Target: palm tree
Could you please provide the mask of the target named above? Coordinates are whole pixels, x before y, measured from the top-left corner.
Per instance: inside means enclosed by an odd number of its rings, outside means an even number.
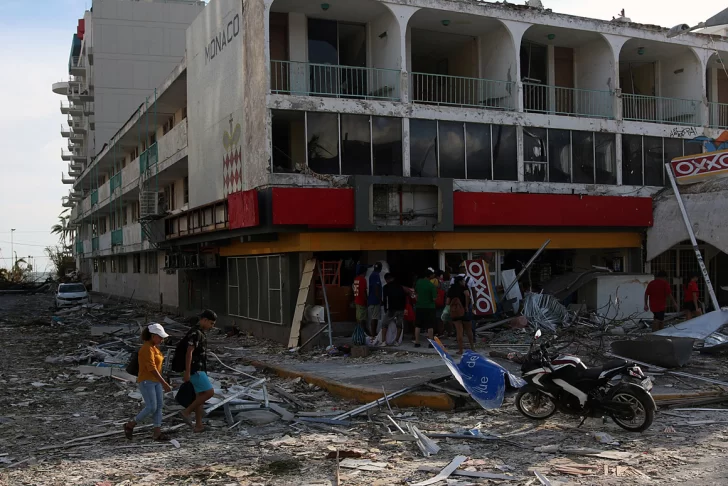
[[[52,234],[59,234],[59,243],[61,243],[64,248],[68,248],[67,241],[72,232],[72,230],[69,226],[70,215],[64,215],[70,210],[67,208],[59,214],[58,219],[60,222],[52,226],[51,231]]]

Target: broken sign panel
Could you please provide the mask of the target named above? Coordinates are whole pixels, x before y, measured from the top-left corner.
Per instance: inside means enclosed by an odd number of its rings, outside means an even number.
[[[470,350],[466,350],[459,364],[456,364],[452,357],[446,352],[439,341],[429,341],[440,355],[453,375],[474,400],[486,409],[493,409],[498,408],[502,405],[506,388],[505,379],[507,378],[511,387],[518,388],[526,384],[523,380],[512,374],[496,363]]]

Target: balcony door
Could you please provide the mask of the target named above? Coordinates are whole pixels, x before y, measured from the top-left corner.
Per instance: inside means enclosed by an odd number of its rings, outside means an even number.
[[[350,97],[364,97],[368,95],[368,73],[366,69],[366,26],[362,24],[357,24],[318,19],[308,19],[308,49],[310,94]]]

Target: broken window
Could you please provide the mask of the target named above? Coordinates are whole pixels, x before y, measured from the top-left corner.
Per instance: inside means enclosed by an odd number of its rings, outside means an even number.
[[[305,112],[299,111],[272,110],[272,161],[274,173],[287,173],[296,172],[306,164]]]
[[[649,186],[664,186],[664,153],[662,143],[662,138],[643,136],[644,164],[644,185]]]
[[[571,182],[572,149],[571,148],[571,132],[567,130],[557,130],[549,129],[548,134],[549,179],[550,182],[560,182],[562,183]]]
[[[465,167],[465,153],[464,124],[459,122],[448,122],[440,121],[438,124],[439,142],[440,140],[439,155],[440,177],[462,179],[466,178]]]
[[[341,114],[341,145],[342,173],[353,175],[372,175],[372,164],[370,122],[370,116]]]
[[[547,156],[547,130],[542,128],[523,127],[524,141],[524,180],[542,182],[548,180],[547,167],[548,163]]]
[[[491,126],[483,124],[466,124],[466,145],[467,179],[478,179],[493,180],[492,167],[491,140]]]
[[[437,156],[438,148],[437,125],[436,121],[428,120],[410,119],[410,168],[412,177],[438,177]]]
[[[573,168],[572,181],[578,183],[593,184],[595,180],[594,169],[594,149],[593,136],[592,132],[576,131],[572,131],[572,166]]]
[[[402,122],[399,118],[371,116],[372,136],[372,146],[374,175],[387,176],[403,176],[402,151]]]
[[[642,136],[638,135],[622,135],[622,177],[624,185],[643,185]]]
[[[322,174],[340,174],[339,155],[339,145],[338,140],[339,136],[338,115],[329,113],[312,112],[306,114],[307,122],[307,134],[308,138],[307,143],[308,165],[313,171]]]
[[[616,150],[616,138],[614,134],[602,133],[595,133],[595,175],[597,184],[608,184],[613,185],[617,183]]]
[[[517,139],[515,126],[493,125],[492,130],[493,175],[493,180],[518,180],[518,172]]]
[[[137,253],[132,255],[133,265],[133,273],[140,273],[141,271],[141,254]]]

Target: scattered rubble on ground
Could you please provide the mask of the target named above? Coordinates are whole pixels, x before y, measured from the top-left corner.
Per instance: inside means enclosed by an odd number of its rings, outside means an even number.
[[[486,410],[472,406],[446,412],[423,409],[399,409],[385,400],[369,406],[338,398],[300,379],[283,379],[248,364],[253,356],[290,364],[323,360],[334,366],[343,360],[369,366],[440,357],[415,355],[404,349],[381,349],[361,359],[332,356],[321,349],[294,355],[284,347],[242,334],[216,330],[211,332],[209,365],[217,395],[208,403],[207,432],[197,435],[173,415],[179,408],[170,394],[165,403],[165,426],[174,440],[162,443],[152,441],[150,431],[139,426],[132,442],[124,439],[122,424],[140,410],[141,398],[124,370],[130,351],[138,345],[141,326],[150,321],[160,321],[174,338],[182,337],[190,321],[135,304],[109,301],[56,313],[51,310],[51,296],[0,296],[0,337],[3,343],[0,366],[0,484],[127,486],[138,484],[295,485],[492,484],[724,484],[728,479],[723,459],[728,448],[728,409],[717,403],[695,407],[696,398],[679,398],[689,391],[714,392],[713,401],[723,401],[725,390],[716,384],[696,382],[687,377],[657,373],[654,380],[664,389],[676,391],[673,403],[677,408],[660,410],[653,428],[642,434],[629,434],[610,421],[590,419],[580,428],[574,418],[557,414],[546,422],[529,422],[515,410],[511,395],[499,410]],[[588,362],[600,362],[614,337],[604,325],[559,327],[560,341]],[[506,325],[480,334],[493,349],[507,354],[524,352],[531,330]],[[719,357],[695,354],[686,371],[725,381],[728,370]]]

